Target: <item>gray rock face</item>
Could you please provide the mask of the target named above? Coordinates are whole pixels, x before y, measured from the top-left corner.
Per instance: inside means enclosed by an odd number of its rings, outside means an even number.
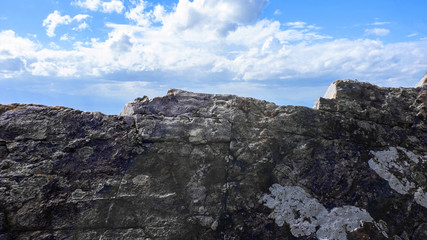
[[[140,98],[126,104],[121,116],[106,115],[67,108],[17,104],[0,105],[0,239],[388,239],[427,239],[427,88],[423,86],[415,88],[381,88],[367,83],[346,80],[333,82],[325,97],[317,99],[314,109],[292,106],[278,106],[270,102],[230,95],[197,94],[180,90],[170,90],[166,96],[152,99]]]

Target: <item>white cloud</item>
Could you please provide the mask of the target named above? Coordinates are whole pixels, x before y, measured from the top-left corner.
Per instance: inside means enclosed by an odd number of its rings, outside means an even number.
[[[4,53],[8,53],[9,56],[12,56],[27,57],[31,55],[28,55],[39,49],[40,47],[39,45],[28,39],[17,36],[15,32],[11,30],[0,31],[0,52]]]
[[[99,0],[79,0],[72,3],[80,7],[85,8],[90,10],[95,11],[98,9],[101,4],[101,1]]]
[[[196,1],[180,0],[173,12],[167,13],[162,5],[157,5],[153,9],[147,10],[152,5],[147,1],[139,0],[134,2],[134,6],[125,13],[126,17],[140,26],[147,26],[154,22],[161,22],[165,31],[173,33],[182,32],[203,32],[208,34],[207,38],[223,37],[238,27],[253,23],[258,19],[262,12],[268,1],[264,0],[247,1],[243,0],[228,1],[224,0],[202,0]]]
[[[94,11],[96,11],[100,10],[101,12],[108,13],[116,12],[117,13],[121,13],[125,8],[122,1],[120,0],[103,1],[99,0],[80,0],[72,2],[72,5],[74,5]]]
[[[288,22],[283,25],[285,26],[296,29],[304,29],[304,28],[308,29],[317,30],[321,29],[321,28],[314,25],[307,25],[307,23],[305,22],[299,21],[295,21],[297,22]]]
[[[281,79],[317,78],[323,75],[333,75],[356,78],[378,82],[387,83],[386,80],[396,76],[408,76],[427,67],[427,64],[423,63],[421,59],[427,54],[422,52],[427,43],[414,43],[388,44],[386,45],[379,41],[364,39],[353,41],[345,39],[340,39],[331,41],[309,45],[302,43],[294,45],[289,45],[275,54],[263,55],[262,52],[255,51],[243,53],[238,57],[232,60],[225,60],[224,63],[217,65],[223,67],[217,70],[228,70],[236,73],[237,79],[249,80],[272,79]],[[411,65],[411,59],[418,59]]]
[[[79,22],[86,19],[90,17],[89,15],[81,14],[77,14],[79,15],[74,16],[72,20],[75,21]]]
[[[390,31],[389,29],[381,28],[374,28],[372,29],[365,29],[365,34],[368,35],[387,36],[385,35],[387,35],[391,32]]]
[[[283,13],[278,9],[276,9],[273,14],[274,15],[280,15]]]
[[[56,27],[60,25],[65,25],[69,24],[74,21],[79,22],[89,17],[89,15],[78,14],[72,18],[68,15],[61,16],[61,14],[59,11],[55,10],[53,13],[49,14],[45,20],[43,22],[43,26],[46,27],[46,33],[49,37],[53,37],[56,36],[55,31]]]
[[[163,6],[158,4],[152,10],[146,11],[149,6],[151,6],[152,5],[148,2],[143,0],[138,0],[138,2],[134,2],[133,8],[130,8],[128,12],[125,13],[125,17],[140,26],[147,26],[154,22],[162,22],[166,16],[166,12]]]
[[[407,37],[414,37],[418,35],[418,33],[414,33],[407,35]]]
[[[288,22],[283,25],[288,26],[292,28],[304,28],[306,25],[306,23],[301,21],[298,21],[294,22]]]
[[[226,36],[229,32],[234,31],[237,27],[253,23],[257,21],[268,2],[267,0],[256,0],[252,1],[238,0],[233,1],[221,0],[202,0],[190,2],[189,0],[180,0],[177,5],[175,11],[168,15],[163,22],[165,28],[174,31],[181,31],[192,30],[213,32],[220,36]]]
[[[154,9],[153,14],[154,20],[155,22],[159,22],[163,21],[164,16],[165,18],[166,12],[163,6],[161,5],[156,5],[156,7]]]
[[[133,44],[131,43],[130,38],[128,35],[124,34],[122,35],[121,35],[120,39],[117,40],[112,42],[110,46],[110,49],[114,52],[118,53],[119,54],[123,53],[128,52],[132,49]]]
[[[134,22],[138,25],[145,26],[143,25],[148,25],[150,24],[151,12],[144,12],[147,7],[148,3],[148,2],[142,0],[138,0],[140,1],[136,3],[134,8],[132,8],[127,12],[125,14],[126,18]]]
[[[27,64],[31,59],[35,51],[39,49],[39,45],[28,39],[17,36],[14,31],[10,30],[0,31],[0,79],[11,78],[21,74],[26,71]]]
[[[277,21],[259,18],[266,1],[253,1],[249,4],[243,4],[243,1],[193,1],[181,0],[174,9],[167,11],[162,5],[153,6],[143,1],[136,2],[125,14],[134,24],[106,24],[111,29],[106,40],[95,39],[85,42],[76,42],[72,50],[52,50],[44,49],[28,39],[18,37],[12,32],[2,32],[0,36],[8,39],[5,48],[1,39],[0,51],[11,49],[10,56],[4,58],[18,67],[9,69],[20,69],[16,74],[26,72],[33,75],[75,77],[101,77],[123,72],[129,72],[141,74],[152,73],[157,80],[166,79],[165,73],[183,74],[182,81],[210,81],[211,86],[232,86],[234,82],[249,82],[238,86],[252,89],[268,86],[268,81],[286,82],[290,79],[320,79],[326,76],[332,81],[336,78],[356,78],[390,85],[404,83],[413,77],[415,82],[419,78],[417,74],[427,68],[425,64],[427,43],[422,41],[391,44],[387,44],[379,40],[363,39],[352,40],[346,39],[334,39],[320,32],[318,28],[303,22],[282,23]],[[50,21],[47,28],[54,23],[75,21],[83,24],[87,16],[72,17],[61,16],[58,11],[56,17],[62,21]],[[64,34],[60,39],[65,40],[70,36]],[[21,45],[29,49],[21,51]],[[224,81],[219,84],[214,81]]]
[[[60,48],[60,46],[54,42],[50,42],[48,46],[52,49],[59,50]]]
[[[61,41],[66,41],[71,40],[70,36],[66,33],[67,34],[62,35],[60,38]]]
[[[78,25],[79,26],[73,28],[73,30],[77,31],[81,31],[89,27],[89,25],[85,22],[82,23]]]
[[[371,24],[368,25],[372,25],[377,26],[383,25],[387,25],[392,23],[390,22],[382,22],[376,21],[378,22],[375,22]]]
[[[267,38],[263,45],[261,50],[262,54],[276,53],[277,52],[282,49],[283,46],[281,42],[275,37],[270,37],[268,38]]]
[[[54,13],[49,14],[47,18],[43,21],[43,26],[46,27],[46,32],[49,37],[53,37],[57,34],[55,34],[55,30],[58,25],[65,25],[71,23],[72,20],[69,15],[61,16],[60,12],[58,11],[54,11]]]
[[[110,13],[114,12],[119,13],[121,13],[124,9],[125,8],[122,1],[118,0],[113,0],[109,2],[103,2],[102,5],[102,12]]]

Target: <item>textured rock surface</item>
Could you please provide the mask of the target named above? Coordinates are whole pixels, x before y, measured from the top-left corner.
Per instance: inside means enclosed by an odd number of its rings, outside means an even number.
[[[68,108],[13,104],[0,106],[0,239],[317,239],[427,239],[427,88],[423,86],[415,88],[381,88],[367,83],[345,80],[333,82],[325,97],[316,101],[314,109],[292,106],[279,106],[265,101],[228,95],[199,94],[171,89],[165,97],[150,99],[146,97],[127,103],[120,117],[80,111]]]

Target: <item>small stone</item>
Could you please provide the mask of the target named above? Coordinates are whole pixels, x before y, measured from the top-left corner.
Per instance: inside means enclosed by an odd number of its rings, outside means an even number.
[[[132,180],[133,184],[137,185],[142,186],[147,184],[149,180],[149,176],[145,175],[139,175],[135,176]]]
[[[72,194],[72,199],[75,200],[80,200],[84,198],[87,194],[86,192],[85,192],[81,189],[76,189]]]
[[[211,228],[214,232],[215,230],[216,232],[216,230],[218,226],[218,221],[216,220],[212,223]]]

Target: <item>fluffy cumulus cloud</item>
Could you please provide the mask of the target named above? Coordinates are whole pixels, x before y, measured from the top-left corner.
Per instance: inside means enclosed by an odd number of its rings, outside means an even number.
[[[75,16],[72,18],[68,15],[64,15],[63,17],[59,11],[54,11],[53,13],[49,14],[45,20],[43,22],[43,26],[46,27],[46,33],[49,37],[53,37],[56,36],[55,31],[56,27],[60,25],[66,25],[72,23],[73,21],[80,22],[85,19],[89,17],[89,15],[79,14]],[[83,29],[87,27],[87,25],[84,21],[83,26]],[[82,28],[78,27],[80,31]]]
[[[200,0],[198,1],[180,0],[176,7],[175,11],[166,17],[163,22],[165,28],[171,31],[175,31],[179,32],[184,31],[193,31],[212,32],[220,36],[226,36],[229,32],[234,31],[240,26],[243,26],[257,21],[268,2],[267,0],[254,0],[250,1],[242,0],[229,1],[225,0]]]
[[[332,78],[356,78],[380,84],[391,85],[407,84],[407,78],[418,78],[418,74],[426,69],[427,41],[418,41],[387,44],[379,40],[373,40],[366,37],[370,35],[383,36],[389,33],[388,29],[376,28],[367,30],[365,37],[357,40],[337,39],[321,33],[320,28],[303,22],[282,23],[271,19],[260,19],[261,14],[267,3],[267,0],[237,0],[233,1],[219,0],[180,0],[173,9],[160,5],[153,5],[144,0],[133,1],[125,12],[122,1],[112,1],[86,0],[75,2],[78,6],[93,10],[122,12],[129,21],[128,25],[108,23],[109,32],[105,40],[93,39],[86,42],[75,42],[73,50],[54,50],[43,48],[34,41],[18,36],[13,31],[0,32],[0,60],[3,64],[0,73],[4,77],[26,73],[38,76],[73,77],[73,78],[110,76],[117,73],[158,73],[154,78],[166,78],[169,72],[180,76],[187,81],[194,79],[210,81],[220,89],[233,89],[241,91],[244,87],[251,92],[262,92],[261,88],[269,88],[262,82],[266,80],[282,83],[294,79],[313,79],[325,77]],[[56,11],[47,17],[43,23],[49,36],[55,36],[55,27],[73,22],[80,23],[75,29],[84,29],[87,15],[67,16]],[[108,92],[114,89],[148,88],[152,85],[145,82],[141,85],[129,80],[120,88],[120,81],[97,86]],[[70,40],[69,35],[63,35],[61,40]]]
[[[11,78],[23,73],[26,69],[26,65],[31,59],[35,50],[39,49],[39,46],[35,43],[27,39],[15,35],[15,31],[9,30],[0,32],[0,80],[2,79]]]

